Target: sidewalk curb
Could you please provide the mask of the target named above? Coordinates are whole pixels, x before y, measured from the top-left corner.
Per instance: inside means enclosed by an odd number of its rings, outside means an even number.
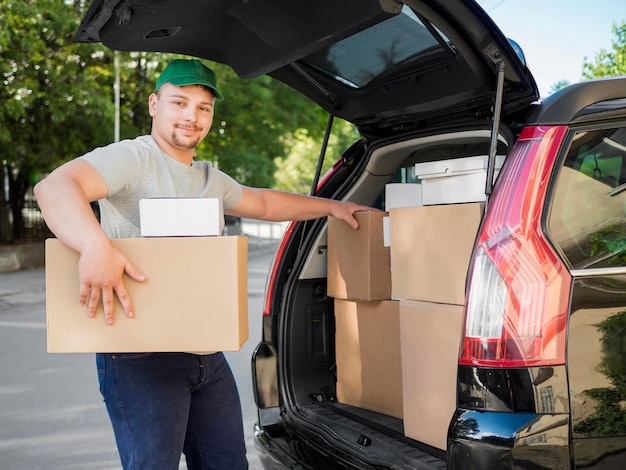
[[[4,245],[0,245],[0,273],[12,272],[26,269],[39,268],[43,267],[45,263],[44,244],[43,240],[36,242],[29,242]]]

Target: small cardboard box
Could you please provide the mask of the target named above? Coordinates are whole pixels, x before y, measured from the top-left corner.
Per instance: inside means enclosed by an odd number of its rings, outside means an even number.
[[[446,450],[447,435],[448,427],[456,407],[456,388],[458,357],[463,317],[463,306],[420,302],[403,300],[399,302],[401,341],[401,351],[403,386],[403,405],[404,431],[406,436],[440,449]]]
[[[403,408],[402,401],[402,373],[400,348],[399,301],[378,301],[370,302],[335,299],[337,387],[337,398],[340,402],[402,419]]]
[[[391,209],[390,217],[392,298],[424,301],[462,305],[465,301],[465,283],[471,255],[484,209],[484,203],[458,204]]]
[[[387,300],[391,298],[390,253],[390,248],[384,246],[383,233],[383,219],[389,214],[385,212],[361,212],[353,214],[359,223],[359,229],[355,230],[344,221],[329,216],[328,221],[327,291],[329,296],[342,299],[363,300]]]
[[[248,337],[247,292],[247,238],[238,236],[223,237],[139,238],[110,240],[146,275],[147,280],[140,283],[126,277],[125,284],[134,307],[135,317],[129,320],[116,300],[114,325],[106,325],[101,305],[94,319],[88,318],[86,307],[78,303],[78,254],[55,239],[46,239],[46,304],[48,353],[96,352],[206,352],[239,350]]]
[[[215,236],[220,235],[220,223],[219,200],[215,198],[149,198],[139,200],[140,212],[140,224],[141,236],[146,237],[204,236]]]

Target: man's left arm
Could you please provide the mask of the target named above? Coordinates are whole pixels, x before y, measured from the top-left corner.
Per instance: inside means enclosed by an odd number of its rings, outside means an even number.
[[[340,201],[277,190],[260,188],[254,188],[243,186],[242,198],[238,204],[225,212],[226,214],[267,221],[290,221],[309,220],[329,216],[343,220],[350,224],[354,229],[358,229],[358,224],[353,215],[355,212],[368,211],[379,211],[377,209],[348,201]]]

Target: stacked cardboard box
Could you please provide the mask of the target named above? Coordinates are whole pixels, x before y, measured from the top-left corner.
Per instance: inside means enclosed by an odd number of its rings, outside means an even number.
[[[402,376],[400,338],[400,323],[399,302],[389,300],[381,301],[359,301],[335,299],[336,338],[337,396],[340,402],[392,416],[402,418],[403,411],[402,394]]]
[[[441,303],[463,305],[465,297],[465,283],[468,266],[484,207],[484,203],[469,203],[392,209],[390,213],[390,230],[391,244],[390,255],[392,298],[426,301]]]
[[[114,325],[105,325],[101,305],[94,319],[88,318],[86,307],[78,303],[79,278],[78,273],[79,254],[55,239],[46,240],[46,303],[48,351],[52,353],[96,352],[206,352],[239,350],[248,337],[247,292],[247,238],[239,236],[189,236],[219,227],[219,211],[216,202],[208,199],[160,199],[141,204],[142,212],[141,216],[143,233],[153,238],[112,239],[110,243],[127,256],[147,278],[143,283],[125,277],[125,285],[133,304],[135,317],[131,319],[125,317],[121,304],[116,301]],[[188,214],[181,222],[177,216],[177,212]],[[153,237],[164,233],[171,235],[167,237]]]
[[[404,404],[403,410],[405,435],[438,448],[446,450],[448,425],[456,407],[456,383],[459,343],[461,337],[466,276],[472,251],[484,208],[483,202],[391,209],[390,214],[392,297],[400,300],[401,349]]]
[[[334,297],[336,328],[337,399],[342,403],[402,418],[402,386],[400,349],[399,303],[391,300],[390,249],[383,244],[383,219],[389,215],[384,212],[365,212],[355,214],[360,228],[355,231],[346,222],[330,217],[328,221],[328,295]]]
[[[120,304],[116,301],[114,325],[105,325],[101,305],[94,319],[87,317],[86,307],[78,303],[78,254],[55,239],[46,240],[46,304],[48,353],[100,352],[206,352],[239,350],[248,337],[247,292],[247,238],[239,236],[222,237],[192,237],[113,239],[112,244],[128,257],[148,278],[143,282],[136,282],[127,277],[125,284],[134,307],[135,318],[126,318]]]
[[[335,298],[337,369],[338,378],[337,391],[339,401],[394,416],[403,418],[405,435],[438,448],[446,450],[447,428],[456,407],[456,372],[465,296],[465,282],[472,250],[484,208],[484,203],[471,203],[408,207],[394,204],[388,215],[390,235],[389,264],[374,261],[385,248],[378,238],[386,213],[370,213],[363,216],[361,230],[354,232],[345,222],[329,219],[328,234],[329,253],[328,293]],[[374,294],[382,274],[390,276],[391,293]],[[400,352],[390,346],[399,339]],[[339,237],[337,228],[340,224],[346,225]],[[401,403],[401,410],[393,410],[396,403]]]
[[[389,214],[382,212],[362,212],[354,214],[360,226],[356,231],[344,221],[330,217],[328,221],[327,292],[329,296],[334,298],[365,301],[386,300],[391,299],[390,251],[389,247],[385,247],[383,241],[383,220]]]

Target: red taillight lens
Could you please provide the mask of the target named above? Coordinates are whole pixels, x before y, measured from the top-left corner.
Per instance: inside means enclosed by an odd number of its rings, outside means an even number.
[[[477,241],[470,277],[466,309],[466,321],[460,359],[460,364],[494,367],[514,367],[564,364],[565,357],[566,326],[571,278],[566,268],[545,237],[542,227],[542,216],[549,178],[565,133],[566,127],[533,127],[525,129],[512,150],[507,163],[508,167],[491,198],[488,211]]]

